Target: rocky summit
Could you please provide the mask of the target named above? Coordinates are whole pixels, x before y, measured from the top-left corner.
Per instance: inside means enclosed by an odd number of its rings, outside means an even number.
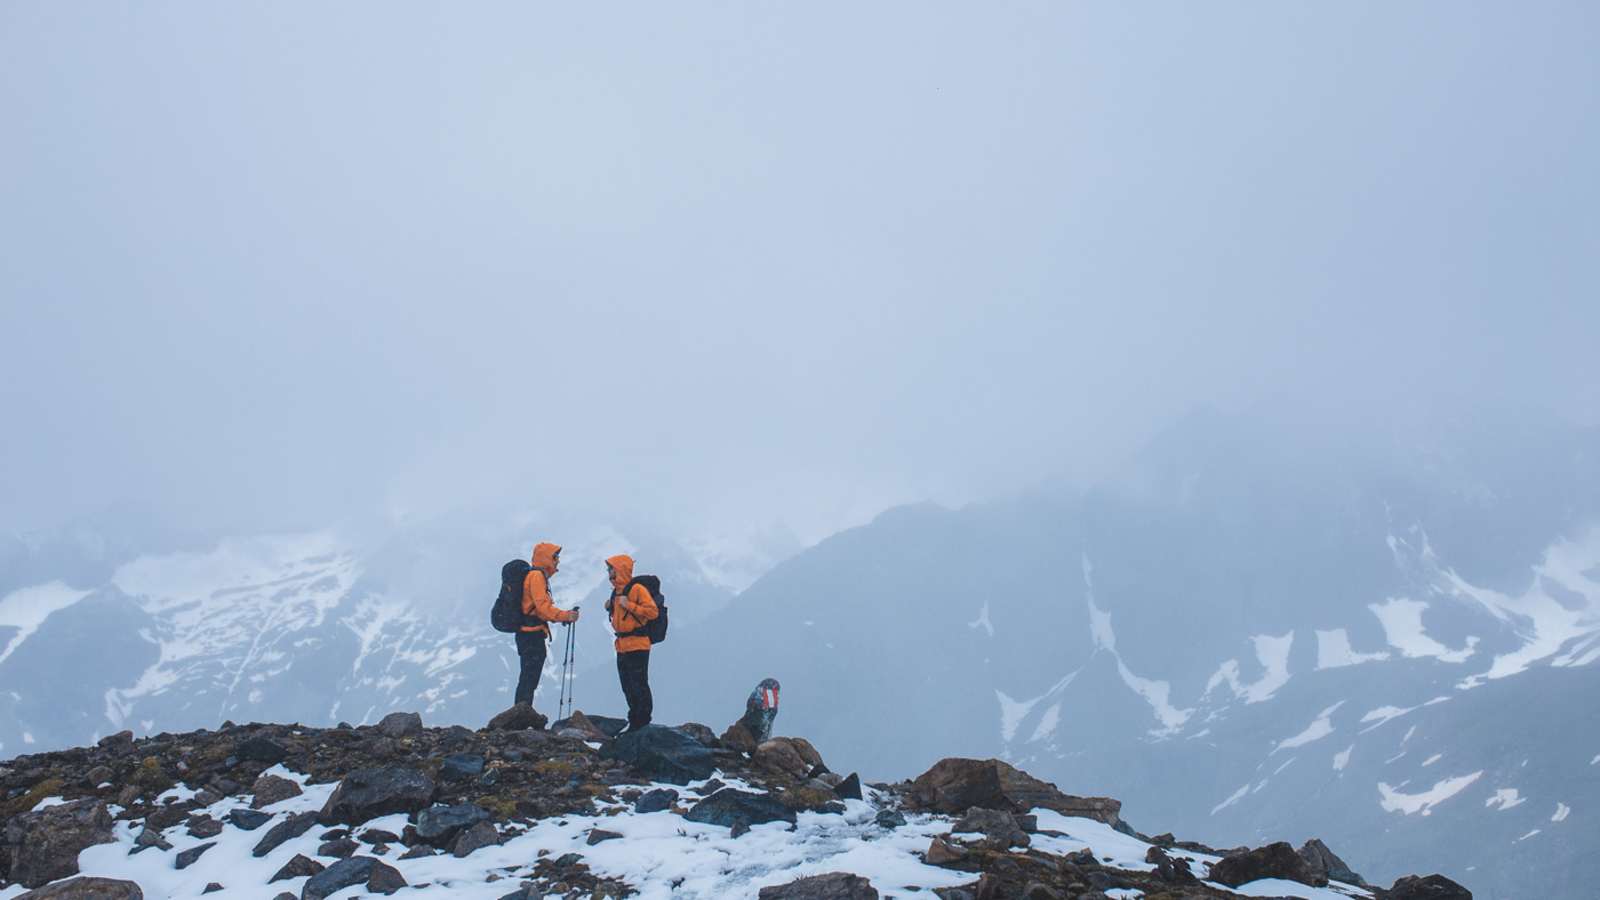
[[[1472,896],[1444,875],[1407,876],[1388,890],[1368,885],[1322,841],[1217,850],[1167,834],[1149,838],[1126,822],[1115,799],[1073,796],[1003,761],[951,758],[901,783],[863,784],[858,775],[838,776],[809,741],[793,737],[726,743],[705,725],[653,726],[615,738],[587,716],[546,731],[543,718],[515,710],[481,729],[427,727],[416,714],[389,716],[375,726],[323,728],[257,723],[136,739],[124,734],[89,747],[14,758],[0,765],[0,900],[133,900],[204,894],[291,900],[422,892],[450,898],[641,897],[860,898],[926,896],[949,900],[1100,900],[1135,897],[1175,900],[1236,896],[1399,898]]]

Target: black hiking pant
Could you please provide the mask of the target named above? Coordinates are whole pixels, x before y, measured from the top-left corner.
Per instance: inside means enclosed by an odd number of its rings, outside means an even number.
[[[515,637],[520,664],[520,672],[514,696],[514,704],[531,704],[542,674],[542,670],[546,660],[547,642],[545,632],[518,632]]]
[[[650,724],[653,710],[653,698],[648,682],[649,650],[617,653],[617,668],[622,690],[628,706],[628,729],[633,730]]]

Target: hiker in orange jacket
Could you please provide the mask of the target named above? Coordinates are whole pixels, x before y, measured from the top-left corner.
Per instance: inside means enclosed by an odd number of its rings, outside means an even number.
[[[579,619],[579,610],[563,610],[555,606],[549,590],[549,581],[559,569],[560,546],[552,543],[540,543],[535,546],[530,560],[532,568],[524,579],[522,605],[524,623],[515,635],[520,664],[520,673],[514,696],[515,704],[531,705],[546,658],[546,645],[551,636],[549,622],[573,623]]]
[[[648,682],[648,667],[651,644],[650,638],[642,632],[646,625],[658,616],[658,608],[648,588],[633,582],[634,559],[627,555],[617,555],[606,560],[607,571],[613,590],[607,606],[612,628],[616,634],[617,668],[622,689],[628,705],[628,731],[636,730],[650,724],[653,710],[653,699]]]

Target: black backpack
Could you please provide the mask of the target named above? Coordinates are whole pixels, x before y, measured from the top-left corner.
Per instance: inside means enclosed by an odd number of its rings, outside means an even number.
[[[540,621],[535,617],[525,616],[522,610],[522,600],[525,580],[531,570],[531,564],[518,558],[507,563],[502,568],[502,586],[491,610],[490,623],[496,631],[516,633],[526,624],[536,624]]]
[[[634,585],[641,585],[649,592],[658,610],[658,615],[640,628],[624,633],[619,636],[647,636],[653,645],[666,641],[668,626],[668,608],[664,601],[664,595],[661,591],[659,578],[652,575],[641,575],[633,578],[623,589],[623,595],[627,595]]]

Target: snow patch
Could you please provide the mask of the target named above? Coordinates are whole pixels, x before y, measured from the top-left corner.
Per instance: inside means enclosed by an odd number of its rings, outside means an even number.
[[[0,600],[0,627],[13,627],[19,630],[0,650],[0,664],[4,661],[53,614],[74,605],[92,592],[72,588],[60,581],[54,581],[46,584],[15,590]]]
[[[1129,669],[1116,649],[1116,640],[1109,611],[1101,610],[1096,604],[1092,579],[1093,565],[1085,553],[1081,558],[1091,634],[1098,651],[1108,652],[1115,658],[1120,678],[1127,686],[1146,700],[1162,727],[1151,732],[1158,736],[1167,736],[1179,731],[1195,711],[1191,708],[1180,708],[1171,703],[1171,687],[1169,682],[1141,677]]]
[[[1436,658],[1442,662],[1453,663],[1465,662],[1475,653],[1478,640],[1475,636],[1468,637],[1464,648],[1452,649],[1427,635],[1422,622],[1422,615],[1429,605],[1425,602],[1402,598],[1390,598],[1381,604],[1370,604],[1368,608],[1377,616],[1384,630],[1387,642],[1406,658]]]
[[[1517,789],[1511,788],[1503,788],[1495,791],[1493,795],[1485,801],[1485,806],[1489,808],[1497,808],[1502,811],[1509,810],[1526,802],[1526,798],[1520,797]]]
[[[1280,750],[1296,748],[1314,742],[1332,734],[1334,729],[1331,723],[1331,715],[1341,707],[1345,701],[1341,701],[1323,710],[1302,732],[1278,742],[1271,752],[1275,754]]]
[[[995,633],[990,617],[990,604],[986,599],[977,617],[974,621],[967,623],[967,626],[972,629],[982,628],[986,632],[988,636],[992,638]]]
[[[1344,750],[1334,755],[1333,760],[1333,769],[1336,771],[1342,771],[1347,767],[1353,751],[1353,744]]]
[[[1427,767],[1432,765],[1442,759],[1442,754],[1434,754],[1434,755],[1425,760],[1422,764],[1423,767]]]
[[[1246,796],[1250,791],[1251,785],[1247,783],[1232,794],[1212,809],[1210,814],[1214,816],[1219,812],[1227,808],[1236,804]]]
[[[1294,631],[1280,636],[1256,635],[1251,637],[1257,659],[1264,671],[1262,677],[1253,682],[1245,683],[1240,675],[1240,667],[1236,658],[1225,661],[1207,682],[1204,694],[1208,696],[1222,685],[1227,684],[1234,695],[1250,704],[1261,702],[1269,699],[1290,680],[1288,662],[1294,639]]]
[[[1384,651],[1361,653],[1354,650],[1346,630],[1341,628],[1329,630],[1317,630],[1318,652],[1317,670],[1321,670],[1351,666],[1376,661],[1389,660],[1390,654]]]
[[[1380,806],[1385,812],[1399,812],[1406,815],[1419,814],[1429,816],[1433,808],[1458,794],[1477,781],[1483,774],[1482,770],[1470,774],[1441,780],[1428,790],[1414,794],[1403,793],[1384,782],[1379,784]]]
[[[1571,808],[1565,804],[1558,802],[1555,813],[1551,817],[1550,821],[1554,823],[1559,823],[1565,821],[1571,813]]]

